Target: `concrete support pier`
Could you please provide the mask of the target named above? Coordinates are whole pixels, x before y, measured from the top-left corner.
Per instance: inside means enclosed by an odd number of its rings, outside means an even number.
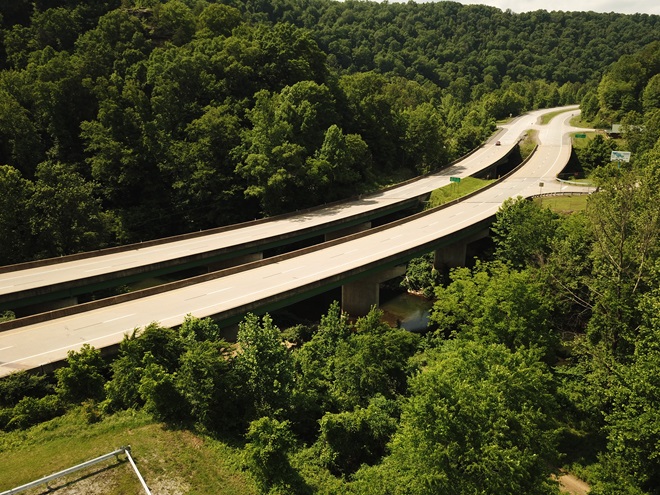
[[[466,254],[468,244],[485,238],[489,236],[489,229],[484,229],[460,241],[448,246],[436,250],[434,256],[434,268],[441,270],[447,270],[458,267],[465,266],[466,262]]]
[[[388,269],[384,271],[357,281],[346,284],[342,286],[342,310],[354,318],[367,315],[372,307],[379,305],[379,287],[382,282],[405,274],[406,268],[405,264]]]

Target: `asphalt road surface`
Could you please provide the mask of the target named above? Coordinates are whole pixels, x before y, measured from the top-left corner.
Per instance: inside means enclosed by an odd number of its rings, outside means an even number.
[[[242,245],[260,239],[273,239],[297,230],[323,225],[363,213],[376,210],[413,197],[417,197],[450,183],[450,177],[467,177],[487,167],[506,155],[528,129],[538,129],[544,134],[554,127],[536,124],[542,115],[557,109],[544,109],[520,116],[507,124],[485,145],[462,161],[437,173],[408,184],[355,200],[292,217],[239,226],[220,232],[184,240],[174,241],[148,247],[136,245],[135,249],[38,267],[21,269],[21,265],[17,265],[17,269],[0,274],[0,300],[14,293],[47,287],[79,280],[108,276],[124,271],[152,265],[170,260]]]
[[[0,333],[0,376],[19,369],[35,368],[47,363],[63,359],[69,350],[77,350],[86,342],[98,348],[120,342],[124,334],[155,321],[167,326],[179,325],[187,314],[204,317],[273,297],[285,291],[300,289],[313,283],[357,269],[366,264],[378,262],[462,229],[495,214],[503,201],[512,196],[531,196],[540,193],[540,182],[545,183],[542,192],[568,190],[573,187],[560,184],[553,179],[564,167],[570,156],[570,141],[566,133],[575,130],[567,125],[571,113],[558,116],[539,133],[541,144],[531,160],[505,181],[463,202],[393,227],[305,254],[168,292],[45,322],[18,328]]]

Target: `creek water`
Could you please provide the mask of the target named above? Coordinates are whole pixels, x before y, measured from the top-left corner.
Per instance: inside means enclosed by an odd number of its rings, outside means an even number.
[[[382,289],[380,296],[380,308],[383,312],[383,320],[394,327],[398,326],[412,332],[426,332],[430,312],[433,303],[422,297],[397,290]],[[335,300],[341,300],[341,290],[333,290],[290,306],[283,310],[275,311],[272,315],[275,322],[282,330],[301,322],[309,324],[320,319],[322,315],[326,314],[329,306]]]
[[[404,292],[395,294],[390,296],[382,297],[380,307],[384,314],[384,320],[388,322],[391,326],[398,326],[412,332],[426,332],[428,325],[430,312],[434,303],[428,300],[423,297]]]

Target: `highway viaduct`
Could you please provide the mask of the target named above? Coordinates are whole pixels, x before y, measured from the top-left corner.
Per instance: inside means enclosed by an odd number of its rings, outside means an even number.
[[[79,295],[202,266],[215,270],[260,259],[264,251],[321,236],[329,239],[369,228],[372,221],[415,206],[433,190],[448,184],[451,177],[463,177],[482,174],[504,162],[514,150],[521,136],[531,127],[543,127],[536,124],[541,115],[557,109],[544,109],[521,116],[504,126],[494,138],[474,152],[444,169],[370,195],[286,215],[153,241],[10,266],[0,267],[0,310],[34,306],[40,311],[74,304]],[[495,147],[495,138],[501,144]]]
[[[529,197],[539,193],[540,183],[546,183],[543,193],[567,188],[553,181],[570,157],[570,142],[565,134],[570,128],[566,125],[568,117],[557,117],[539,136],[541,144],[529,162],[507,178],[467,199],[439,209],[426,212],[374,229],[287,254],[137,293],[120,296],[111,301],[101,301],[3,324],[6,330],[0,333],[0,375],[19,369],[39,368],[64,359],[68,350],[76,350],[86,342],[100,349],[118,344],[126,333],[154,321],[166,326],[178,326],[188,313],[198,317],[214,317],[224,325],[239,321],[248,312],[265,312],[340,285],[345,286],[371,278],[373,284],[377,282],[378,273],[396,266],[421,253],[457,244],[487,228],[503,201],[510,197],[519,195]]]

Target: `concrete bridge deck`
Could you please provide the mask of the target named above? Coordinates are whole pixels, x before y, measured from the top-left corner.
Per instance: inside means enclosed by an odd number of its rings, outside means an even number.
[[[477,174],[502,160],[511,152],[522,135],[530,128],[547,128],[536,123],[542,115],[557,109],[544,109],[520,116],[502,127],[501,131],[473,154],[445,169],[375,194],[303,212],[164,239],[104,250],[4,267],[0,267],[0,309],[13,309],[30,304],[76,296],[83,293],[128,283],[150,276],[162,275],[187,268],[238,259],[237,264],[246,260],[245,256],[273,247],[350,227],[407,207],[433,190],[450,183],[450,177],[464,177]],[[502,144],[496,146],[496,139]]]
[[[346,283],[400,263],[416,255],[456,241],[489,223],[506,198],[520,195],[528,197],[539,193],[539,183],[544,182],[543,192],[567,191],[575,187],[560,184],[553,179],[564,167],[571,155],[570,139],[564,134],[573,130],[567,126],[569,116],[562,116],[554,119],[540,135],[541,144],[528,163],[505,180],[466,200],[448,207],[416,215],[409,219],[293,253],[212,274],[201,280],[163,292],[85,311],[85,304],[78,307],[81,312],[62,316],[57,312],[50,315],[53,319],[31,323],[29,318],[24,321],[17,320],[11,326],[24,325],[0,333],[0,376],[16,370],[38,368],[64,359],[68,350],[77,350],[85,343],[101,348],[118,344],[126,333],[155,321],[167,326],[178,326],[188,313],[198,317],[212,316],[223,322],[237,321],[248,311],[262,312]]]

